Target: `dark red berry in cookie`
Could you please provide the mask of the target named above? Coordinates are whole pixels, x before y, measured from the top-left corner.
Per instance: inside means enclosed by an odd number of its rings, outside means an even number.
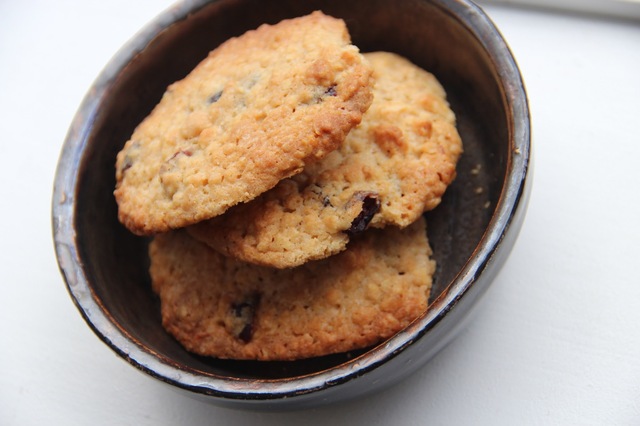
[[[349,229],[346,231],[349,236],[354,236],[366,230],[373,217],[380,209],[381,204],[377,193],[365,192],[356,192],[353,197],[361,199],[362,203],[362,210],[352,222]]]
[[[121,173],[123,176],[125,172],[132,167],[133,163],[132,159],[127,156],[125,156],[124,164],[123,164],[121,169]]]
[[[220,90],[209,97],[208,100],[209,104],[212,104],[217,102],[221,97],[223,93],[223,90]]]
[[[336,87],[335,85],[331,85],[325,92],[325,95],[330,96],[336,96],[337,94]]]
[[[252,337],[254,329],[254,322],[258,305],[260,300],[260,295],[258,294],[251,295],[241,302],[232,304],[231,308],[234,318],[234,332],[239,339],[246,343],[250,341]]]
[[[193,154],[192,153],[190,150],[180,150],[173,154],[167,161],[167,162],[172,160],[178,157],[178,156],[183,155],[189,157]]]

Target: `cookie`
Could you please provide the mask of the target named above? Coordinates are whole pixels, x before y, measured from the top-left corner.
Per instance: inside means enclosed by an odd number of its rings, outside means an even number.
[[[455,116],[448,104],[445,92],[434,76],[401,57],[386,51],[365,54],[375,73],[374,100],[359,126],[350,132],[343,145],[320,162],[307,166],[302,173],[286,180],[254,201],[230,209],[225,215],[189,228],[191,234],[222,253],[250,262],[281,268],[297,266],[309,260],[320,259],[339,252],[345,248],[351,236],[369,227],[383,227],[389,225],[404,227],[416,220],[423,212],[435,208],[456,174],[455,167],[462,150],[462,143],[456,128]]]
[[[403,230],[392,228],[369,231],[351,242],[348,249],[335,256],[291,269],[269,268],[246,263],[224,256],[193,238],[183,230],[157,235],[150,244],[151,274],[153,289],[160,297],[163,326],[188,350],[197,354],[221,358],[261,360],[294,360],[348,351],[376,344],[405,328],[426,310],[435,264],[429,257],[431,252],[427,239],[425,220],[421,219]]]
[[[348,132],[358,124],[371,102],[371,70],[356,47],[350,44],[350,37],[343,21],[315,12],[310,15],[260,27],[227,41],[214,50],[184,79],[169,86],[158,105],[136,129],[117,157],[115,194],[120,222],[138,235],[149,235],[189,225],[221,214],[233,205],[250,200],[274,186],[282,179],[298,173],[308,164],[324,157],[342,144]]]

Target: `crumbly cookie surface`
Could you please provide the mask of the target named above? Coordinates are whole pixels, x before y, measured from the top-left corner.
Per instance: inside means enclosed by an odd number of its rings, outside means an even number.
[[[431,253],[427,238],[424,219],[420,219],[403,230],[395,228],[368,231],[351,242],[347,250],[330,258],[285,270],[252,265],[222,255],[180,230],[156,236],[150,246],[152,284],[161,301],[163,327],[188,350],[198,354],[222,358],[262,360],[292,360],[342,352],[373,345],[403,329],[426,310],[435,264],[429,257]]]
[[[462,143],[456,128],[455,117],[447,102],[445,91],[434,76],[395,54],[385,52],[365,53],[375,73],[374,102],[364,116],[361,124],[350,132],[344,144],[321,161],[307,166],[302,173],[279,183],[276,187],[253,201],[230,209],[225,215],[189,228],[190,234],[221,252],[253,263],[283,268],[299,265],[309,260],[325,258],[344,249],[351,236],[369,227],[408,226],[424,212],[438,205],[445,190],[455,177],[455,167],[462,150]]]
[[[161,101],[147,118],[138,126],[117,157],[115,196],[118,204],[120,221],[137,235],[148,235],[184,226],[219,215],[233,205],[250,200],[274,186],[282,179],[298,173],[308,164],[322,158],[342,144],[347,133],[358,124],[371,102],[371,71],[356,47],[351,44],[347,29],[343,21],[315,12],[307,16],[283,21],[275,25],[265,25],[225,42],[213,51],[184,79],[169,86]]]

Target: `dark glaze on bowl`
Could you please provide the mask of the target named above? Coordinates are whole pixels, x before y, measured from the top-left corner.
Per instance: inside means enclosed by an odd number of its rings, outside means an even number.
[[[321,1],[201,0],[179,3],[158,17],[116,55],[95,82],[75,117],[61,153],[53,195],[53,229],[59,264],[72,299],[88,324],[105,343],[136,368],[191,395],[227,406],[264,409],[301,408],[357,397],[393,384],[417,369],[454,337],[474,305],[486,290],[509,253],[523,220],[529,188],[530,123],[527,100],[520,74],[504,40],[482,10],[470,2],[459,0],[352,1],[334,0]],[[158,302],[151,290],[147,269],[146,240],[133,235],[118,223],[113,191],[115,156],[134,129],[157,103],[168,84],[183,77],[218,44],[257,26],[305,14],[317,9],[346,21],[354,42],[362,51],[385,50],[397,52],[436,75],[446,89],[466,148],[458,167],[458,177],[436,210],[427,214],[430,238],[438,265],[430,310],[402,332],[378,346],[356,352],[293,362],[241,362],[199,357],[185,351],[161,326]]]

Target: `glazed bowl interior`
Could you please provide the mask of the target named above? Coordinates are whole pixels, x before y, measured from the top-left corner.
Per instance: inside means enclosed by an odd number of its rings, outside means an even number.
[[[491,261],[520,201],[528,156],[528,116],[521,80],[505,44],[486,16],[473,4],[461,1],[305,1],[220,0],[209,3],[203,1],[177,4],[144,29],[111,61],[88,94],[72,126],[62,152],[54,193],[54,229],[59,262],[73,299],[83,316],[101,339],[138,368],[159,379],[195,393],[230,400],[266,400],[313,392],[338,385],[375,369],[433,331],[449,310],[469,308],[454,306]],[[363,51],[387,50],[403,55],[435,75],[446,89],[465,146],[456,178],[437,209],[426,214],[430,241],[438,267],[435,277],[431,309],[406,331],[379,346],[355,352],[292,362],[259,362],[222,360],[197,356],[186,351],[161,328],[159,301],[152,291],[148,274],[147,239],[136,237],[119,224],[113,190],[115,185],[114,158],[137,124],[151,111],[169,84],[185,76],[208,52],[225,40],[266,23],[303,15],[318,9],[346,21],[354,43]],[[438,343],[429,343],[430,348],[440,347],[449,337],[442,331]],[[519,159],[514,162],[514,149],[518,150]]]

